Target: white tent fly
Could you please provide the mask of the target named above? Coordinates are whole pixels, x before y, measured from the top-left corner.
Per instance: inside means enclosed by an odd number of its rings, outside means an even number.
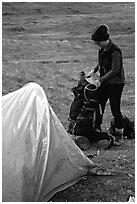
[[[77,146],[72,139],[67,133],[54,112],[49,104],[44,91],[41,86],[35,83],[29,83],[17,91],[10,93],[2,97],[2,171],[2,201],[9,202],[42,201],[47,201],[56,193],[72,185],[80,179],[84,175],[86,175],[89,170],[93,169],[96,165],[90,160],[84,154]]]

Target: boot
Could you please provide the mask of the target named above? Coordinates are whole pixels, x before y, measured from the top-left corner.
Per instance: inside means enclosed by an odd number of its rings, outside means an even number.
[[[116,129],[116,133],[119,135],[119,139],[122,140],[123,140],[123,136],[124,128],[118,129],[119,128],[114,128]]]
[[[123,140],[123,134],[124,128],[121,129],[115,128],[115,134],[112,134],[115,136],[114,145],[118,146],[122,144]]]

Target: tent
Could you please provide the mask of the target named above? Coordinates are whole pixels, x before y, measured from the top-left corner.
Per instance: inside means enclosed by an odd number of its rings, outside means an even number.
[[[5,202],[47,201],[56,193],[67,188],[75,183],[84,175],[86,175],[89,170],[91,171],[97,166],[89,159],[86,156],[78,147],[67,133],[59,120],[48,102],[45,92],[40,85],[32,82],[27,84],[20,89],[2,97],[2,201]]]

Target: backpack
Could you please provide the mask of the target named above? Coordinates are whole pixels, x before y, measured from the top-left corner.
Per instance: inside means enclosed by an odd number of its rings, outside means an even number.
[[[95,131],[95,126],[96,112],[100,110],[97,109],[99,108],[99,104],[94,102],[94,103],[90,101],[91,102],[85,102],[81,111],[76,121],[76,123],[74,127],[73,133],[75,136],[79,136],[86,137],[89,141],[91,143],[97,142],[101,140],[106,140],[110,143],[109,144],[107,148],[110,148],[112,145],[114,140],[112,136],[105,132],[100,131],[100,132]],[[79,137],[78,138],[79,140]]]
[[[73,87],[72,90],[74,94],[75,97],[74,101],[83,99],[83,103],[80,103],[80,108],[78,107],[79,112],[77,117],[76,122],[71,131],[76,138],[75,142],[77,143],[79,147],[81,146],[80,144],[82,141],[82,147],[85,142],[86,144],[87,147],[89,145],[87,141],[87,138],[90,143],[96,142],[101,140],[105,140],[109,141],[109,144],[108,149],[113,144],[113,140],[114,140],[112,136],[107,134],[106,132],[97,132],[96,129],[96,118],[99,118],[101,110],[100,104],[99,103],[99,99],[101,92],[101,91],[100,87],[97,87],[93,84],[91,84],[83,78],[81,76],[81,79],[76,87]],[[70,115],[72,115],[72,112],[73,109],[69,112],[71,113]],[[74,107],[74,103],[73,101],[73,105]]]

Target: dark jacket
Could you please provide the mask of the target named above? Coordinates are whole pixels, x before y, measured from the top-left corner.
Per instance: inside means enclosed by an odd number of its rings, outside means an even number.
[[[99,64],[95,69],[95,73],[98,69],[100,73],[100,79],[99,79],[101,83],[106,84],[125,84],[125,76],[124,72],[123,65],[122,53],[119,47],[116,45],[110,40],[110,41],[106,48],[101,48],[99,51],[99,57],[98,55],[99,60]]]

